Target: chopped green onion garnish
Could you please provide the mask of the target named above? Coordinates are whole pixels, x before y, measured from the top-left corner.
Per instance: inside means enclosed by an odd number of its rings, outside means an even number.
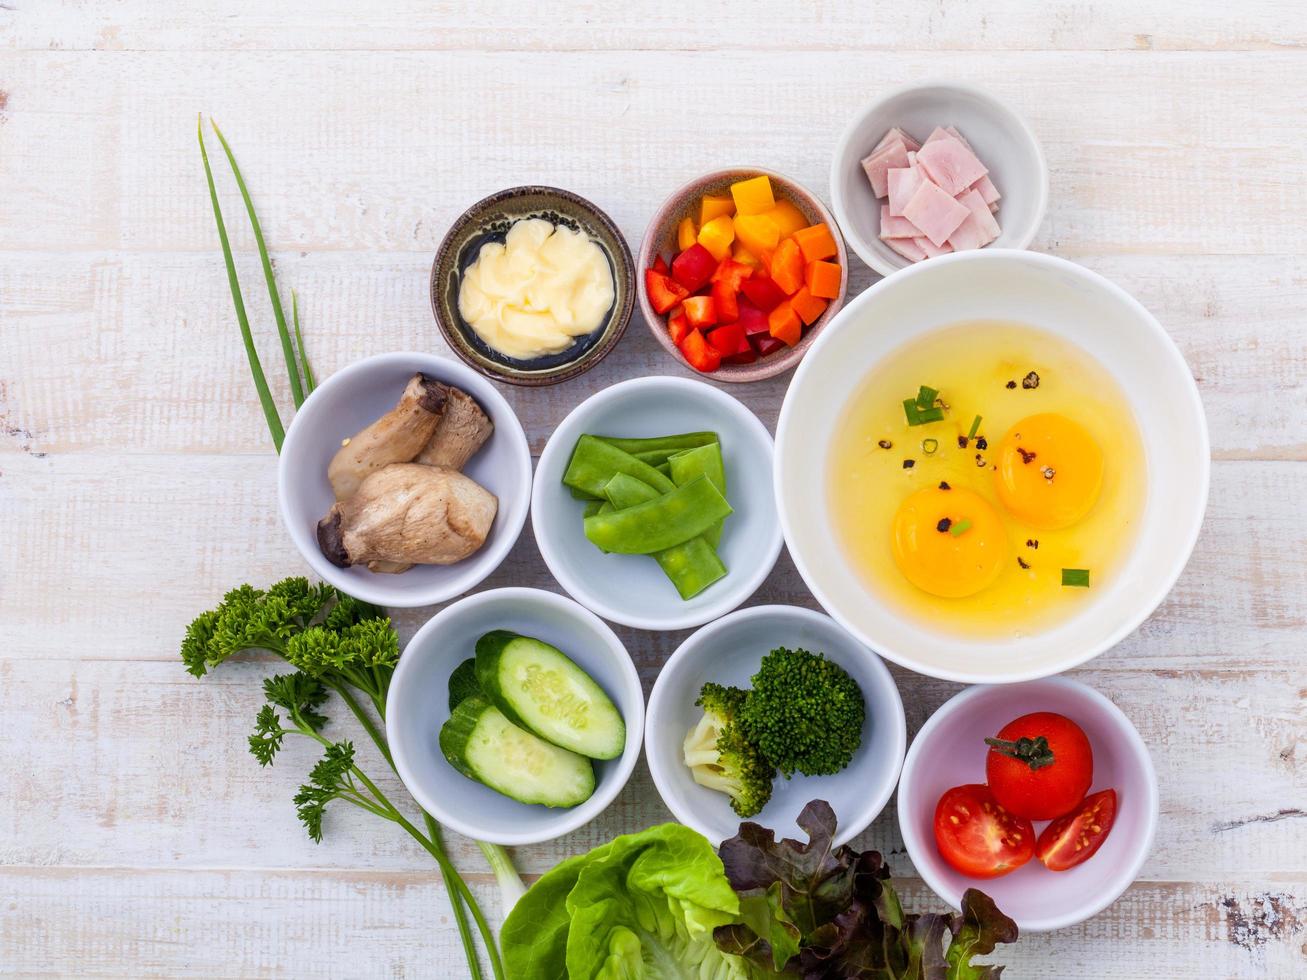
[[[943,420],[944,416],[943,410],[936,406],[923,409],[918,406],[916,400],[910,398],[903,401],[903,405],[908,425],[915,426]]]
[[[917,407],[924,410],[933,407],[939,391],[928,386],[921,385],[916,400]]]
[[[953,523],[949,529],[949,533],[955,537],[959,536],[971,528],[972,522],[965,518],[960,521]]]
[[[1079,587],[1088,588],[1090,583],[1089,580],[1090,573],[1088,569],[1078,569],[1062,568],[1062,579],[1061,583],[1063,587]]]
[[[923,452],[927,454],[934,454],[938,449],[939,444],[937,439],[932,438],[928,438],[923,440],[921,444]]]
[[[976,415],[972,423],[968,435],[968,439],[972,439],[976,436],[983,418],[979,415]]]

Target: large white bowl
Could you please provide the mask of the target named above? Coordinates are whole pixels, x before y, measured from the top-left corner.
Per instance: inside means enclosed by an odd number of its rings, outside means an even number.
[[[1088,919],[1115,901],[1137,877],[1151,849],[1159,817],[1159,793],[1155,770],[1145,742],[1128,718],[1107,697],[1085,685],[1066,678],[1051,678],[1018,685],[971,687],[942,705],[918,732],[904,762],[898,797],[898,819],[906,848],[920,876],[937,895],[957,909],[967,887],[981,888],[1025,931],[1045,931],[1069,926]],[[986,737],[993,736],[1009,721],[1035,711],[1051,711],[1067,716],[1083,728],[1091,744],[1094,772],[1090,792],[1116,789],[1118,810],[1111,830],[1100,851],[1082,865],[1057,873],[1047,870],[1036,857],[1009,875],[981,881],[960,874],[943,860],[934,841],[933,820],[938,799],[953,786],[985,782]],[[1035,825],[1036,834],[1048,824],[1042,820]]]
[[[278,488],[281,517],[294,544],[317,575],[348,594],[385,607],[416,607],[444,602],[477,586],[498,567],[520,535],[530,505],[531,455],[524,431],[510,405],[491,382],[460,362],[438,355],[411,352],[381,354],[354,363],[325,379],[302,404],[286,434],[279,461]],[[418,565],[401,574],[372,573],[363,566],[339,568],[326,559],[317,543],[316,525],[335,502],[326,467],[345,439],[355,434],[392,409],[415,372],[422,372],[471,395],[494,423],[494,433],[464,469],[464,473],[498,497],[498,510],[486,542],[477,552],[452,566]]]
[[[1019,114],[987,92],[965,83],[934,82],[911,85],[891,92],[873,102],[848,124],[833,156],[830,180],[832,208],[847,242],[865,263],[884,277],[913,264],[880,240],[880,202],[876,199],[860,162],[892,126],[900,128],[922,141],[938,126],[956,126],[989,170],[991,179],[1002,196],[996,216],[1002,232],[991,248],[1026,248],[1032,242],[1045,216],[1049,195],[1049,173],[1044,154],[1031,128]]]
[[[884,662],[825,615],[800,607],[773,605],[741,609],[695,632],[670,657],[658,676],[648,704],[645,752],[653,779],[662,799],[678,820],[716,843],[735,834],[741,821],[723,794],[698,785],[683,761],[682,740],[703,715],[694,702],[707,681],[747,688],[763,657],[778,646],[821,652],[848,671],[861,688],[866,708],[861,745],[847,769],[835,775],[777,777],[771,801],[752,820],[776,831],[778,837],[803,838],[795,819],[810,800],[824,799],[832,805],[838,820],[837,844],[845,842],[866,828],[880,813],[895,789],[906,746],[905,712],[893,678]]]
[[[645,377],[622,382],[587,398],[553,432],[538,462],[531,507],[533,529],[542,557],[555,578],[571,596],[604,618],[631,627],[650,630],[684,629],[701,625],[736,608],[759,588],[779,557],[782,541],[771,484],[772,438],[758,417],[737,399],[701,381],[672,377]],[[717,431],[724,457],[728,500],[734,511],[726,520],[718,551],[729,573],[690,600],[683,600],[656,562],[650,556],[603,554],[583,535],[583,502],[573,498],[561,480],[581,434],[646,437],[702,430]]]
[[[1156,319],[1127,293],[1097,274],[1065,260],[1026,251],[985,250],[938,257],[881,281],[847,305],[814,345],[793,378],[778,421],[774,474],[779,512],[786,542],[802,577],[823,607],[841,624],[879,654],[917,672],[959,682],[1002,683],[1043,677],[1073,668],[1115,645],[1147,618],[1169,592],[1189,558],[1204,516],[1210,475],[1208,432],[1196,385],[1180,353]],[[877,363],[909,340],[959,321],[992,318],[1026,323],[1064,337],[1094,356],[1117,379],[1130,402],[1144,444],[1148,474],[1146,505],[1136,540],[1125,563],[1072,620],[1013,639],[985,640],[942,633],[911,619],[870,591],[844,550],[830,512],[827,485],[831,439],[851,398]]]
[[[504,588],[471,595],[445,608],[422,627],[404,650],[389,689],[386,731],[399,776],[416,801],[442,823],[465,836],[506,845],[525,845],[553,839],[587,824],[612,802],[632,774],[643,741],[644,699],[638,674],[623,644],[610,627],[572,600],[546,591],[523,588]],[[619,758],[595,762],[596,788],[591,798],[571,809],[519,803],[459,773],[444,758],[439,746],[439,730],[448,718],[448,678],[458,663],[474,655],[476,642],[484,633],[501,628],[546,641],[563,651],[602,687],[622,714],[626,728],[626,747]]]

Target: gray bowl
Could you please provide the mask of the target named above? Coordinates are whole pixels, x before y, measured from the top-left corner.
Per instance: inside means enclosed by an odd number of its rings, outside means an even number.
[[[610,352],[628,327],[635,300],[634,263],[628,246],[614,222],[594,204],[567,190],[535,185],[508,188],[486,197],[466,210],[453,224],[438,247],[431,273],[430,296],[435,321],[452,350],[471,367],[492,379],[522,386],[545,386],[568,380],[589,370]],[[458,312],[458,294],[462,274],[476,259],[483,243],[502,239],[515,221],[537,217],[584,233],[597,243],[607,258],[614,278],[614,302],[600,326],[559,353],[529,360],[510,358],[485,344]]]

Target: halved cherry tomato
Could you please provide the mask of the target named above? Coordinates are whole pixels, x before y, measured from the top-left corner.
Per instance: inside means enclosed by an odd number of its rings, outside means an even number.
[[[1092,782],[1093,768],[1092,748],[1083,730],[1069,718],[1053,712],[1036,712],[1019,717],[1003,727],[996,738],[986,739],[991,748],[986,757],[986,777],[996,799],[1011,813],[1036,821],[1054,819],[1070,812],[1082,801]]]
[[[1035,836],[1030,821],[1010,814],[997,802],[987,786],[980,784],[967,784],[947,790],[937,804],[934,819],[934,834],[939,852],[946,862],[964,875],[977,878],[993,878],[1007,874],[1028,862],[1034,854]]]
[[[1046,867],[1053,871],[1063,871],[1080,864],[1092,857],[1107,838],[1114,821],[1117,802],[1115,790],[1109,789],[1088,796],[1076,810],[1050,823],[1039,836],[1036,847],[1037,856]]]

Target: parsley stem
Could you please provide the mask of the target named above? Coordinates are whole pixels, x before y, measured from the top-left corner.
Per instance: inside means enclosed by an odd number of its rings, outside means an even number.
[[[481,980],[482,976],[479,962],[467,917],[467,912],[461,897],[454,889],[452,881],[442,870],[442,874],[468,963],[471,980]],[[423,815],[429,838],[437,847],[443,847],[441,828],[437,821],[429,814],[424,811]]]

